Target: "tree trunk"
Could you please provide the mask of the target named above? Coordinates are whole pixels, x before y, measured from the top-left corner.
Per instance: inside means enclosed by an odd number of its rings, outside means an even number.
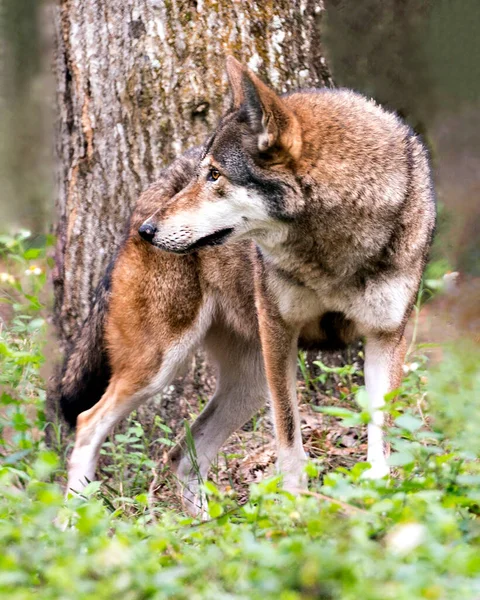
[[[317,22],[321,14],[321,3],[311,1],[283,1],[224,2],[164,0],[62,0],[54,9],[56,32],[56,68],[59,116],[56,140],[59,165],[57,206],[58,226],[57,268],[55,274],[56,319],[61,341],[69,341],[88,312],[94,289],[122,236],[126,221],[140,191],[157,178],[161,168],[186,149],[203,141],[228,103],[224,59],[230,53],[247,62],[279,91],[330,84],[330,78],[322,54]]]
[[[54,273],[55,319],[61,347],[65,347],[75,334],[88,313],[95,287],[122,238],[126,222],[140,192],[158,177],[159,171],[177,155],[204,140],[228,105],[225,57],[230,54],[247,63],[278,91],[331,85],[331,78],[323,56],[319,24],[323,14],[323,3],[317,0],[271,0],[231,1],[189,0],[60,0],[53,8],[56,43],[55,68],[58,96],[58,120],[56,129],[57,177],[57,234],[56,265]]]

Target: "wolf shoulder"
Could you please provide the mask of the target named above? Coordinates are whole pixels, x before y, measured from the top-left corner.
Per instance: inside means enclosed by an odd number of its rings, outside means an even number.
[[[421,154],[428,159],[427,150],[420,139],[406,122],[396,114],[384,108],[374,100],[352,90],[324,88],[293,92],[282,97],[287,105],[291,108],[303,124],[304,152],[320,150],[320,159],[329,156],[333,159],[352,158],[380,160],[385,163],[401,160],[405,161],[405,151],[408,144],[413,146],[417,155]]]
[[[414,132],[400,116],[380,105],[377,101],[351,89],[345,88],[314,88],[310,89],[294,91],[283,95],[282,99],[299,116],[302,121],[310,120],[312,124],[318,127],[323,123],[328,132],[332,135],[336,132],[345,134],[349,133],[356,134],[360,133],[367,134],[370,139],[371,134],[383,136],[376,142],[381,143],[384,135],[388,141],[392,137],[415,136]]]
[[[298,91],[285,96],[284,100],[302,123],[302,157],[299,169],[302,175],[311,181],[318,196],[322,196],[322,207],[335,209],[339,205],[350,206],[353,211],[361,214],[366,208],[393,209],[402,205],[408,195],[414,194],[416,203],[426,207],[435,205],[428,152],[421,140],[399,116],[385,109],[373,100],[351,90],[326,88],[321,90]]]

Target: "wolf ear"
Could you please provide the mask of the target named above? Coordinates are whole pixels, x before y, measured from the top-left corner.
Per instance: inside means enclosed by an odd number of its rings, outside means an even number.
[[[243,75],[246,69],[241,63],[232,56],[228,56],[226,60],[226,70],[232,94],[232,108],[238,109],[245,99],[242,81]]]
[[[248,121],[251,129],[258,137],[258,148],[262,153],[277,145],[295,159],[299,157],[301,150],[301,128],[294,114],[277,95],[246,67],[230,56],[227,59],[227,72],[233,96],[233,107],[238,109],[241,105],[245,105]]]

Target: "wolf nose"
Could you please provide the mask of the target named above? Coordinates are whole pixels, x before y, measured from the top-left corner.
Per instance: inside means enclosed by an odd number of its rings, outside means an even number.
[[[138,231],[139,235],[145,240],[151,243],[157,231],[156,227],[154,225],[147,223],[143,223],[140,227]]]

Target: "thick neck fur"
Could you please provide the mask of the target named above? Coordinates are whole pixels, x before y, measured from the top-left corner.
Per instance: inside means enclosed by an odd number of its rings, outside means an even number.
[[[386,112],[371,101],[346,90],[321,92],[292,94],[283,99],[297,117],[302,129],[302,155],[292,168],[297,190],[291,185],[291,196],[286,203],[293,217],[288,225],[275,227],[267,234],[253,236],[269,263],[312,284],[318,278],[334,280],[338,283],[351,279],[361,284],[367,276],[381,276],[381,270],[392,266],[399,267],[403,258],[407,269],[409,265],[408,257],[394,252],[391,246],[397,242],[396,235],[403,226],[402,214],[407,206],[413,168],[427,169],[425,153],[408,128],[393,115]],[[418,230],[419,247],[424,247],[425,229]],[[414,227],[408,234],[414,243],[417,232]],[[285,178],[285,174],[279,169],[279,177]]]

